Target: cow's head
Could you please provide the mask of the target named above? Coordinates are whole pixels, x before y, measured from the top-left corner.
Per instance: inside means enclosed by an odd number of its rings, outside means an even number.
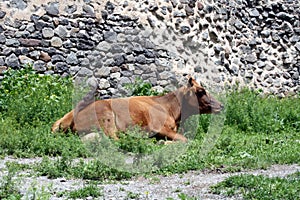
[[[201,85],[196,82],[196,80],[191,77],[188,77],[188,85],[185,89],[184,100],[184,105],[185,109],[188,109],[190,113],[197,114],[208,114],[215,113],[213,114],[219,113],[224,109],[223,105],[207,92]]]

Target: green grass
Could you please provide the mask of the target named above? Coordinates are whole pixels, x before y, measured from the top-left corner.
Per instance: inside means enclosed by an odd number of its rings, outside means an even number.
[[[82,159],[92,155],[76,135],[70,134],[53,134],[50,130],[52,123],[61,117],[72,108],[73,96],[73,86],[71,78],[63,78],[55,76],[44,76],[37,74],[28,67],[19,71],[9,70],[6,74],[0,85],[0,156],[11,155],[17,157],[44,157],[42,163],[34,168],[40,174],[54,178],[63,177],[103,180],[108,179],[116,180],[125,179],[135,175],[134,173],[118,171],[102,163],[97,159],[86,161]],[[187,123],[187,127],[199,124],[198,129],[190,133],[194,139],[190,141],[188,150],[182,155],[178,156],[174,162],[160,169],[148,173],[161,174],[167,174],[205,168],[226,171],[238,171],[242,169],[257,168],[265,168],[273,164],[285,164],[300,163],[300,98],[288,98],[280,99],[271,96],[265,97],[255,91],[245,90],[229,92],[226,95],[225,113],[226,117],[220,136],[215,139],[215,143],[207,154],[203,155],[201,146],[209,128],[211,116],[205,115],[194,117]],[[160,143],[152,139],[148,139],[137,135],[138,130],[134,129],[124,134],[120,133],[120,140],[111,142],[116,147],[128,152],[149,154],[163,148]],[[141,87],[131,86],[136,95],[148,94],[155,95],[148,83]],[[81,160],[74,163],[74,159]]]
[[[233,176],[228,178],[215,186],[211,187],[211,191],[216,194],[222,194],[228,196],[242,195],[243,199],[256,199],[267,200],[282,199],[291,200],[300,198],[300,172],[290,175],[286,178],[271,178],[261,175],[257,176],[253,175],[245,175]]]
[[[66,177],[67,178],[78,178],[90,180],[95,180],[104,181],[108,179],[111,180],[119,180],[126,179],[130,178],[133,174],[126,172],[119,171],[103,164],[103,163],[96,159],[91,160],[86,162],[82,159],[74,163],[74,159],[69,156],[63,156],[53,160],[47,157],[44,157],[41,163],[37,164],[33,167],[36,172],[38,172],[38,175],[44,176],[48,176],[50,178]]]
[[[24,168],[19,165],[14,163],[8,163],[6,164],[7,170],[7,174],[0,178],[0,199],[14,199],[18,200],[21,199],[22,196],[18,189],[17,185],[16,180],[13,179],[17,171],[22,169]]]
[[[77,190],[74,190],[70,192],[68,192],[67,196],[71,199],[83,199],[88,197],[92,197],[94,198],[99,197],[103,195],[102,193],[102,189],[96,186],[98,185],[91,183]]]

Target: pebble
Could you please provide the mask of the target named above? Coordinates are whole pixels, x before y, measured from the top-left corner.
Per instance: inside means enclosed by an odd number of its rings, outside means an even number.
[[[12,54],[7,57],[6,56],[5,63],[8,67],[16,68],[19,68],[20,66],[20,64],[17,56],[13,53]]]
[[[52,2],[47,5],[45,9],[47,14],[54,16],[58,16],[59,14],[58,3],[54,2]]]
[[[54,35],[54,30],[51,28],[45,27],[47,28],[43,28],[42,30],[42,34],[44,38],[52,38]]]
[[[53,37],[51,40],[51,46],[56,47],[61,47],[63,43],[61,38],[57,37]]]

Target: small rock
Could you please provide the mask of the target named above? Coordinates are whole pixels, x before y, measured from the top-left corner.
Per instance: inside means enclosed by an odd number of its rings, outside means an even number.
[[[285,72],[284,71],[283,76],[285,79],[290,79],[291,77],[289,73],[287,72]]]
[[[66,61],[67,63],[71,65],[77,65],[78,63],[78,59],[76,53],[72,52],[67,56]]]
[[[190,32],[190,27],[186,26],[181,26],[180,28],[180,32],[183,34],[191,33]]]
[[[300,42],[297,42],[295,45],[296,50],[300,52]]]
[[[77,5],[69,5],[65,7],[64,11],[68,13],[68,14],[72,14],[77,11]]]
[[[57,34],[60,38],[64,38],[68,37],[68,32],[65,26],[61,25],[60,25],[54,30],[55,34]]]
[[[22,46],[29,47],[34,47],[39,46],[41,45],[41,41],[37,39],[26,39],[20,38],[19,41]]]
[[[34,25],[35,25],[35,29],[39,31],[40,31],[45,27],[47,27],[47,23],[46,23],[41,20],[37,20],[39,21],[36,21]]]
[[[95,76],[98,77],[108,77],[110,74],[110,68],[108,67],[102,67],[99,69],[97,69],[96,73],[95,71]]]
[[[197,2],[197,6],[198,10],[203,10],[204,6],[203,3],[202,3],[198,1]]]
[[[27,31],[31,33],[33,33],[35,30],[35,25],[33,23],[29,23],[26,28]]]
[[[125,59],[127,63],[131,63],[135,61],[135,57],[131,54],[130,55],[126,55]]]
[[[20,43],[17,39],[11,38],[12,39],[7,39],[5,43],[6,46],[18,47],[20,44]]]
[[[280,36],[279,36],[277,31],[272,31],[272,37],[273,41],[279,41],[280,40]]]
[[[61,39],[58,37],[53,37],[51,40],[51,46],[56,47],[61,47],[63,43]]]
[[[290,39],[291,44],[292,43],[295,43],[300,41],[300,36],[298,35],[293,35]]]
[[[25,0],[26,1],[22,0],[11,0],[10,2],[10,6],[11,6],[18,9],[23,10],[27,7],[27,1]]]
[[[293,17],[293,15],[291,15],[285,12],[280,12],[276,14],[276,17],[283,20],[288,21],[290,21]]]
[[[5,66],[0,66],[0,75],[2,75],[7,69],[7,67]]]
[[[259,56],[259,59],[263,61],[267,60],[267,57],[265,53],[263,52],[261,52]]]
[[[5,30],[1,24],[0,25],[0,33],[3,33]]]
[[[186,14],[184,12],[178,11],[176,10],[175,12],[174,10],[173,17],[182,17],[182,18],[186,17]]]
[[[131,80],[127,77],[121,77],[119,83],[120,86],[124,86],[126,84],[130,84],[131,82]]]
[[[17,68],[21,67],[20,66],[20,64],[17,56],[13,53],[14,54],[9,55],[11,56],[6,57],[5,62],[8,67]]]
[[[109,1],[108,1],[105,6],[105,10],[109,13],[107,14],[112,14],[115,8],[115,5]]]
[[[44,61],[38,60],[39,61],[35,61],[33,65],[33,69],[38,72],[42,72],[46,71],[46,65]]]
[[[52,60],[53,63],[59,62],[65,60],[65,59],[62,55],[56,54],[54,55],[53,55],[51,60]]]
[[[0,19],[4,18],[6,14],[6,12],[4,11],[0,11]]]
[[[161,7],[161,11],[160,11],[163,15],[167,15],[167,8],[168,7],[165,6]]]
[[[82,38],[78,39],[77,46],[78,49],[81,50],[90,50],[94,49],[95,45],[95,44],[96,43],[91,40],[85,39],[80,39]]]
[[[147,61],[144,55],[143,54],[138,56],[137,56],[135,60],[137,63],[142,64],[146,64],[147,62]]]
[[[113,73],[109,76],[113,79],[115,79],[119,80],[121,76],[121,73],[119,72],[115,72],[117,73]]]
[[[297,80],[299,80],[299,72],[295,72],[294,74],[293,72],[292,79]]]
[[[278,88],[281,87],[281,80],[277,78],[277,80],[276,78],[273,82],[273,85]]]
[[[245,60],[249,63],[255,63],[257,60],[257,58],[255,54],[248,54],[245,58]]]
[[[94,8],[92,6],[88,5],[83,5],[83,10],[86,14],[87,15],[91,17],[95,17],[95,15]]]
[[[42,34],[44,38],[52,38],[54,35],[54,30],[51,28],[46,27],[42,29]]]
[[[125,63],[125,60],[123,55],[119,54],[119,55],[114,56],[114,65],[119,66],[120,66]]]
[[[194,15],[194,11],[193,8],[192,8],[188,5],[186,5],[185,8],[186,13],[188,16],[193,15]]]
[[[265,70],[270,71],[271,71],[275,68],[273,64],[269,63],[271,64],[266,64],[265,69]]]
[[[248,11],[250,17],[259,17],[260,13],[259,12],[256,8],[253,8]]]
[[[110,31],[106,31],[105,33],[104,31],[104,40],[108,42],[115,42],[117,39],[117,33],[115,32]]]
[[[56,66],[56,71],[60,73],[68,72],[69,70],[69,68],[67,64],[63,62],[58,62],[57,64],[56,62],[55,68]]]
[[[11,54],[12,52],[12,48],[4,47],[1,53],[2,55],[7,56]]]
[[[244,25],[241,21],[237,20],[235,20],[234,26],[239,30],[243,30],[241,29],[245,26]]]
[[[29,64],[33,64],[34,62],[32,59],[26,56],[22,55],[20,55],[19,58],[21,64],[24,65]]]
[[[6,41],[6,37],[4,35],[0,34],[0,44],[4,44]]]
[[[46,13],[53,16],[58,16],[59,14],[59,12],[58,5],[59,7],[58,3],[54,2],[50,3],[49,3],[47,7],[46,5],[45,11],[46,9]]]
[[[267,78],[266,82],[270,84],[274,83],[273,82],[273,80],[270,76],[269,78]]]
[[[174,74],[168,71],[165,71],[159,74],[161,80],[169,80],[174,78]]]
[[[47,62],[48,62],[52,59],[51,58],[48,53],[44,52],[41,52],[40,57],[39,57],[42,61]]]
[[[101,52],[108,52],[110,50],[111,46],[111,44],[105,41],[100,42],[97,46],[96,49]]]
[[[266,38],[270,36],[270,31],[268,30],[263,30],[262,32],[261,30],[261,35]]]
[[[106,79],[101,78],[99,82],[99,89],[108,89],[110,86],[110,84],[108,80]]]
[[[79,59],[80,65],[83,67],[89,67],[90,65],[90,60],[87,58],[81,58],[83,59]]]
[[[75,43],[74,45],[68,38],[68,40],[63,42],[63,47],[69,49],[75,47]]]

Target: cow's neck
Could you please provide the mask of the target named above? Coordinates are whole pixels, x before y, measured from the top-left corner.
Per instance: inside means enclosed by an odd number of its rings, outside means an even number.
[[[184,92],[184,88],[183,87],[176,90],[158,98],[157,101],[164,106],[170,115],[175,119],[176,123],[180,123],[182,112],[182,104]]]

